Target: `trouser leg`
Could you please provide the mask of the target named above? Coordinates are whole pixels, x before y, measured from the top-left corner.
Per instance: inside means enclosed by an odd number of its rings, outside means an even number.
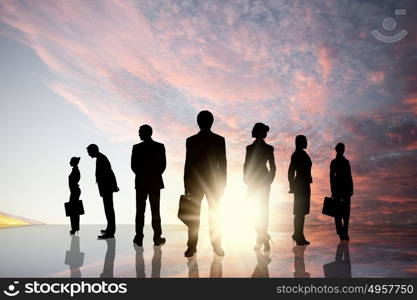
[[[110,234],[114,234],[116,229],[115,222],[115,215],[113,201],[113,193],[110,193],[103,196],[103,200],[106,218],[107,220],[107,226],[106,233]]]
[[[268,235],[267,231],[269,220],[269,197],[270,189],[271,188],[267,187],[263,189],[262,188],[259,199],[258,218],[258,237],[259,235],[261,239],[268,239],[267,235]]]
[[[338,216],[336,216],[334,217],[335,223],[336,231],[338,235],[341,235],[343,232],[342,217]]]
[[[140,238],[141,239],[143,239],[144,217],[145,219],[146,200],[148,195],[145,191],[138,189],[136,189],[136,209],[135,226],[136,236]]]
[[[190,200],[194,202],[195,212],[194,211],[195,214],[189,224],[188,229],[188,239],[187,246],[191,248],[196,248],[196,247],[198,240],[198,234],[200,222],[200,217],[201,201],[204,195],[205,194],[201,193],[197,192],[198,193],[192,193],[190,196]]]
[[[152,226],[154,233],[153,240],[156,241],[160,239],[162,234],[161,222],[160,211],[160,189],[156,189],[156,190],[150,192],[149,194],[149,198],[151,210],[152,218]]]
[[[72,215],[74,216],[70,216],[71,225],[71,229],[74,231],[78,231],[79,229],[79,224],[80,216],[78,215]]]
[[[297,239],[304,239],[304,235],[303,230],[305,217],[304,214],[296,214],[294,217],[294,233]]]
[[[349,222],[350,214],[350,197],[346,197],[345,202],[345,207],[344,224],[344,234],[347,235],[348,235]]]
[[[221,235],[220,222],[221,222],[220,217],[220,199],[217,195],[207,194],[206,195],[208,201],[209,211],[209,220],[210,236],[211,242],[213,247],[220,247],[221,245],[221,239],[222,239]]]

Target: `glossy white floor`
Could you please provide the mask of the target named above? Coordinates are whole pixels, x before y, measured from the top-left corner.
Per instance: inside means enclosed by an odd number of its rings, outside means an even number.
[[[353,226],[350,235],[352,240],[348,243],[340,243],[332,227],[309,227],[305,236],[311,241],[311,245],[304,247],[294,246],[291,240],[291,228],[277,228],[270,232],[273,240],[272,249],[269,253],[255,252],[253,248],[255,237],[253,233],[224,236],[223,246],[226,253],[224,258],[214,256],[208,238],[207,229],[203,228],[200,236],[197,255],[190,259],[183,257],[186,241],[185,226],[163,225],[164,235],[167,239],[167,244],[161,247],[154,247],[152,241],[152,229],[147,225],[143,249],[134,248],[132,241],[134,230],[134,225],[118,225],[115,239],[100,241],[95,239],[102,225],[83,225],[78,236],[69,237],[69,227],[64,225],[39,225],[4,229],[0,229],[0,277],[164,277],[394,277],[417,277],[417,229],[409,228],[374,228]]]

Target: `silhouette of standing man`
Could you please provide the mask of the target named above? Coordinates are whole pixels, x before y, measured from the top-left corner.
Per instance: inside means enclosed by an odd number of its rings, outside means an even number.
[[[166,167],[166,163],[165,148],[163,144],[156,142],[151,138],[153,131],[149,125],[142,125],[139,129],[139,138],[144,141],[133,146],[131,160],[131,168],[136,176],[135,180],[136,196],[136,235],[134,239],[135,244],[141,247],[143,242],[143,232],[146,204],[146,200],[149,195],[149,199],[152,216],[152,226],[154,233],[153,239],[155,247],[165,243],[166,239],[161,237],[162,231],[161,227],[160,206],[160,190],[164,188],[162,175]]]
[[[330,181],[332,196],[333,200],[338,202],[338,209],[336,213],[335,220],[336,230],[341,240],[349,240],[348,231],[350,212],[350,200],[353,193],[353,184],[349,160],[344,157],[345,147],[344,143],[338,143],[335,148],[337,154],[335,159],[330,163]]]
[[[196,251],[199,230],[201,201],[205,195],[208,201],[210,220],[210,237],[214,252],[220,256],[224,256],[224,252],[221,246],[221,236],[218,226],[220,198],[223,194],[226,183],[227,171],[225,140],[223,137],[214,133],[210,130],[214,120],[212,113],[208,111],[201,111],[197,117],[197,123],[200,128],[200,132],[190,137],[186,141],[186,157],[184,173],[184,179],[185,193],[195,205],[198,209],[195,220],[191,222],[188,228],[188,247],[185,253],[185,257],[192,257]]]
[[[102,235],[98,236],[98,239],[102,239],[113,238],[116,230],[115,219],[114,207],[113,202],[113,193],[119,191],[115,175],[111,167],[111,165],[107,157],[103,154],[99,152],[98,146],[94,144],[90,144],[87,148],[87,151],[90,157],[96,158],[96,172],[95,170],[96,180],[100,195],[103,199],[104,208],[107,221],[107,227],[105,230],[101,230]]]
[[[292,236],[293,240],[299,245],[306,245],[311,244],[305,238],[303,230],[304,227],[305,215],[310,213],[310,198],[311,192],[310,185],[312,182],[311,170],[312,162],[309,156],[305,151],[307,147],[307,138],[303,135],[298,135],[295,140],[296,148],[295,152],[292,155],[290,165],[288,171],[288,177],[290,188],[290,193],[294,193],[294,233]]]

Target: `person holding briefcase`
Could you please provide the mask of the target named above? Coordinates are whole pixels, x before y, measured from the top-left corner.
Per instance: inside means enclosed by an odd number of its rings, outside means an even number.
[[[80,162],[80,157],[72,157],[70,161],[70,166],[72,166],[72,170],[68,178],[69,184],[70,193],[69,206],[75,207],[80,197],[81,191],[79,186],[80,176],[80,172],[78,168],[79,160]],[[80,216],[77,211],[73,210],[70,216],[71,228],[70,235],[73,235],[80,230],[79,229]]]

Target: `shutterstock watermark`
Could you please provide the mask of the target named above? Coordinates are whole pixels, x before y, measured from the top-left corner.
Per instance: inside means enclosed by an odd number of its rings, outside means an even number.
[[[395,34],[390,34],[393,33],[396,29],[398,24],[397,23],[396,19],[395,19],[391,17],[387,17],[383,20],[382,25],[383,29],[385,30],[387,34],[383,33],[382,34],[379,30],[375,29],[371,31],[372,35],[378,40],[382,42],[389,43],[395,43],[400,41],[406,37],[408,33],[405,29],[400,30],[399,32]],[[395,15],[398,16],[405,16],[406,14],[406,9],[396,9],[395,11]]]
[[[79,282],[55,282],[51,283],[45,282],[40,283],[36,280],[32,282],[26,282],[21,288],[19,285],[19,281],[15,281],[6,288],[3,292],[6,296],[13,297],[22,293],[25,294],[61,294],[73,297],[78,294],[127,294],[127,283],[108,283],[104,281],[92,283],[83,281]]]

